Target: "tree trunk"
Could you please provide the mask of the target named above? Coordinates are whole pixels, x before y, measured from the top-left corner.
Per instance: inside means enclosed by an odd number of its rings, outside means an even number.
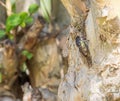
[[[69,67],[67,72],[60,84],[58,94],[62,101],[120,101],[120,91],[119,93],[120,85],[120,74],[119,76],[120,68],[120,54],[119,35],[120,31],[119,24],[119,18],[120,16],[119,11],[120,7],[119,6],[120,0],[89,0],[61,0],[68,11],[71,17],[71,24],[67,42],[68,50],[68,57]],[[89,8],[89,12],[87,12],[88,10]]]

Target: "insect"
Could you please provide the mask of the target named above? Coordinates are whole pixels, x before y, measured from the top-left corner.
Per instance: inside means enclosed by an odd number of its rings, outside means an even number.
[[[86,59],[87,61],[89,66],[92,66],[92,62],[90,53],[89,48],[87,44],[87,40],[86,40],[83,38],[79,36],[77,36],[76,39],[76,44],[79,49],[80,53],[82,53],[82,54]]]

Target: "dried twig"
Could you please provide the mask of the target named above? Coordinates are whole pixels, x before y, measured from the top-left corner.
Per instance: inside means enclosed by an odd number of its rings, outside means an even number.
[[[11,1],[10,0],[6,0],[7,13],[7,14],[9,17],[12,13]]]
[[[2,1],[0,1],[0,5],[2,5],[7,11],[8,12],[11,14],[12,14],[12,11],[9,9],[8,8]]]

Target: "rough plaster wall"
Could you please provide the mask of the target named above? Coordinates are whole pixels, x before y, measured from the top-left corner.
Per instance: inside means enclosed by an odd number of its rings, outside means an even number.
[[[32,4],[37,3],[39,6],[39,0],[16,0],[16,11],[19,12],[24,11],[28,11],[29,6]]]
[[[4,7],[0,5],[0,21],[1,23],[5,23],[6,17],[6,11]],[[5,3],[5,0],[0,0],[4,3]]]
[[[119,36],[120,38],[119,13],[119,5],[120,0],[93,0],[89,0],[91,5],[88,17],[86,21],[86,26],[87,38],[89,41],[90,52],[92,56],[93,65],[90,69],[84,64],[78,49],[75,44],[75,40],[69,35],[68,45],[69,63],[69,68],[67,73],[61,82],[60,87],[59,85],[59,90],[58,94],[62,101],[119,101],[120,95],[120,73],[119,75],[120,69],[120,48],[119,41],[120,43]],[[104,17],[107,16],[105,20]]]
[[[120,1],[120,0],[103,0],[103,2],[102,3],[98,2],[94,2],[96,1],[94,0],[91,3],[92,14],[94,17],[94,26],[96,26],[95,32],[96,36],[96,44],[97,45],[93,46],[94,54],[95,54],[93,60],[95,64],[94,70],[96,74],[95,75],[93,79],[91,81],[91,92],[90,101],[113,101],[120,97],[120,91],[119,93],[120,86],[119,88],[120,83],[120,79],[119,81],[120,75],[119,76],[120,68],[120,62],[119,58],[120,58],[119,44],[118,39],[119,41],[120,28],[119,21],[119,17],[118,12],[119,6],[118,6],[114,4],[118,4]],[[99,23],[104,16],[108,16],[107,17],[102,24],[102,25]],[[103,38],[99,38],[102,36],[103,36]],[[95,3],[96,7],[94,5]],[[117,15],[118,17],[118,18],[116,17]],[[97,21],[98,19],[98,23]],[[96,68],[96,72],[95,70]]]

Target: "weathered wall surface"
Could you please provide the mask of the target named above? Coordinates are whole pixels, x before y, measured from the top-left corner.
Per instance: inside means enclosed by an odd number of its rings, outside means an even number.
[[[67,73],[61,82],[58,93],[60,98],[64,101],[119,101],[120,95],[120,90],[119,92],[120,86],[120,74],[119,76],[120,68],[120,59],[119,61],[120,55],[120,51],[119,38],[120,34],[119,17],[119,8],[118,3],[119,5],[120,0],[89,0],[90,7],[89,10],[88,16],[86,20],[86,28],[87,38],[89,41],[88,46],[89,44],[89,48],[92,58],[93,65],[90,69],[86,64],[75,43],[75,39],[71,33],[69,36],[68,44],[69,60],[69,67]],[[70,1],[68,0],[62,0],[64,4],[64,1]],[[65,4],[66,9],[68,5]],[[72,13],[71,16],[73,16]]]
[[[6,10],[1,4],[0,7],[0,21],[1,23],[5,23],[6,17]],[[5,3],[5,0],[1,0],[1,2]]]
[[[28,11],[29,6],[32,4],[37,3],[39,6],[39,0],[16,0],[16,11],[19,12],[24,11]]]
[[[47,90],[49,89],[53,93],[46,91],[44,94],[44,91],[42,92],[44,97],[48,96],[49,97],[47,101],[58,101],[58,95],[57,97],[58,88],[61,78],[61,72],[65,66],[63,66],[62,58],[59,50],[58,45],[55,38],[48,38],[48,40],[46,40],[40,41],[40,42],[36,47],[33,54],[34,54],[33,60],[29,61],[28,66],[30,73],[31,83],[33,87],[37,87],[44,88]],[[65,29],[68,24],[70,21],[70,19],[67,12],[60,1],[61,0],[53,0],[54,3],[53,4],[52,17],[54,17],[53,19],[57,26],[62,29]],[[16,4],[17,10],[17,12],[26,11],[27,11],[28,8],[30,4],[35,3],[37,2],[34,0],[17,0]],[[60,34],[59,37],[60,40],[62,40],[62,37],[65,35]],[[45,32],[47,32],[48,30],[47,28],[48,24],[44,29]],[[55,95],[57,99],[51,100]],[[53,34],[57,32],[52,33]],[[66,34],[65,31],[64,34]],[[38,1],[40,0],[36,0]],[[61,31],[62,33],[62,30]]]

